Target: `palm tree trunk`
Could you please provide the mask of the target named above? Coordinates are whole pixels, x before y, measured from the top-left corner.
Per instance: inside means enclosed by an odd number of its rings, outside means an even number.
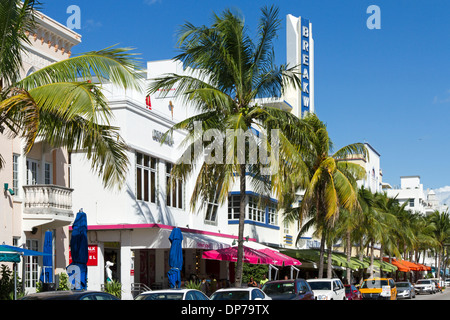
[[[238,240],[238,256],[236,269],[235,280],[235,286],[240,288],[242,283],[243,269],[243,255],[244,235],[245,219],[246,197],[246,175],[245,177],[246,169],[246,165],[241,163],[240,168],[240,175],[239,173],[240,181],[240,212],[239,217]]]
[[[327,278],[330,279],[332,278],[332,245],[333,244],[329,243],[327,245]]]
[[[349,232],[348,231],[346,236],[347,238],[347,262],[350,264],[352,250],[351,241],[351,233]],[[346,274],[347,284],[351,284],[351,270],[348,266],[346,269]]]
[[[370,252],[370,278],[373,278],[373,273],[374,257],[374,241],[371,241],[370,244],[371,249]]]
[[[323,266],[324,262],[325,240],[325,235],[323,231],[322,235],[320,247],[319,264],[319,268],[318,277],[319,279],[323,278]]]

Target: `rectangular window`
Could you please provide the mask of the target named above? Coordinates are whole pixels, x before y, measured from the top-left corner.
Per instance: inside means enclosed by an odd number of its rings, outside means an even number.
[[[218,195],[221,191],[218,191],[215,196],[215,198],[211,201],[207,201],[206,204],[207,205],[205,217],[205,223],[208,224],[213,225],[217,225],[217,214],[219,205],[218,202]]]
[[[27,185],[34,185],[38,183],[38,162],[35,160],[29,159],[28,158],[26,162],[27,170]]]
[[[166,202],[167,206],[176,208],[183,209],[184,202],[183,200],[184,186],[183,182],[179,179],[173,180],[171,172],[173,167],[173,163],[166,162]]]
[[[228,219],[230,220],[239,219],[240,213],[240,195],[229,195],[228,200]]]
[[[415,203],[415,200],[413,199],[409,199],[409,205],[410,207],[414,207]]]
[[[15,195],[18,196],[19,194],[19,155],[14,154],[13,157],[13,190]]]
[[[249,220],[252,220],[258,222],[265,222],[265,210],[261,204],[260,205],[258,197],[250,195],[249,198],[249,212],[248,216]]]
[[[25,286],[29,288],[33,288],[36,287],[36,284],[38,280],[38,256],[26,256],[25,258],[24,256],[25,264]],[[33,240],[26,240],[26,244],[27,248],[28,249],[36,251],[39,251],[38,244],[38,240],[37,240],[31,239]]]
[[[278,225],[278,221],[277,204],[275,203],[276,202],[270,201],[268,205],[268,214],[269,224],[274,225]]]
[[[156,203],[156,183],[157,165],[158,159],[152,157],[138,152],[136,154],[136,199],[141,200],[148,202]]]
[[[44,183],[47,184],[53,184],[52,177],[52,164],[50,163],[45,163],[45,179]]]
[[[205,216],[205,223],[207,224],[211,224],[215,225],[217,224],[217,220],[218,204],[217,202],[212,203],[210,202],[207,203],[207,208]]]

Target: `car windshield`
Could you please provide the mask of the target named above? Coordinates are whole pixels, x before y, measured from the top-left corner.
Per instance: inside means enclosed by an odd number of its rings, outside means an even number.
[[[267,283],[263,286],[262,290],[267,294],[270,295],[274,295],[291,294],[295,293],[294,283],[292,282],[288,282],[290,283]]]
[[[406,282],[399,282],[401,283],[396,283],[396,287],[410,287],[410,284]]]
[[[183,293],[152,293],[148,294],[142,294],[137,296],[136,299],[137,300],[182,300],[183,298]]]
[[[419,280],[418,279],[417,284],[431,284],[431,281],[429,280]]]
[[[382,288],[382,286],[386,286],[388,285],[388,281],[386,280],[371,279],[364,281],[360,288],[369,289],[378,288]]]
[[[312,290],[331,290],[331,282],[327,281],[311,281],[313,282],[308,282]]]
[[[249,300],[249,291],[239,291],[235,290],[237,291],[224,291],[216,292],[211,296],[211,300]]]

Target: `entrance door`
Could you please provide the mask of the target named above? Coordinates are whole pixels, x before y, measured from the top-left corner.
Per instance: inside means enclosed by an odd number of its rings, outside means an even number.
[[[149,288],[155,281],[156,276],[155,265],[156,262],[155,257],[155,250],[140,250],[140,259],[139,278],[139,282],[144,284],[148,286]]]

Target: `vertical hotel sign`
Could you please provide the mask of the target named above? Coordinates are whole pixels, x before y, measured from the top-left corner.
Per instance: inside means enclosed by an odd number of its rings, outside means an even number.
[[[301,98],[301,112],[302,116],[305,112],[310,112],[311,99],[310,94],[310,41],[311,34],[310,25],[310,21],[301,17],[301,60],[300,58],[301,64],[302,89]]]

